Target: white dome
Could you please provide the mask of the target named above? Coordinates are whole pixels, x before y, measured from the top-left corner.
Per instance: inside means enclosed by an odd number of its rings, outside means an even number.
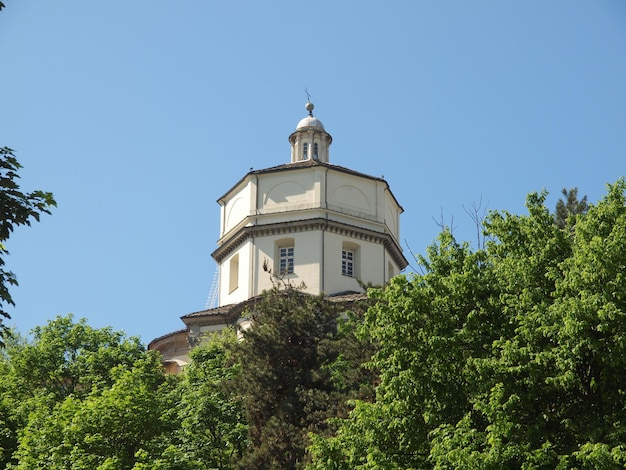
[[[299,122],[296,128],[296,130],[306,127],[316,127],[321,129],[324,130],[324,126],[320,120],[313,116],[308,116],[299,121]]]

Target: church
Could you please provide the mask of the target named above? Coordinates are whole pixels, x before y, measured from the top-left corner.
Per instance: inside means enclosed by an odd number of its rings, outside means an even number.
[[[309,114],[299,121],[294,132],[288,137],[291,148],[290,162],[276,166],[250,171],[217,200],[220,207],[220,231],[216,249],[211,253],[218,266],[218,306],[181,316],[185,328],[154,339],[147,348],[161,352],[167,369],[176,374],[189,362],[189,351],[207,333],[218,331],[229,325],[240,325],[246,321],[242,316],[252,301],[272,286],[272,274],[293,286],[304,285],[304,292],[316,295],[322,294],[332,300],[353,301],[363,296],[362,284],[382,285],[409,265],[400,246],[400,215],[403,211],[385,180],[330,163],[331,136],[313,113],[314,106],[309,100],[305,107]]]

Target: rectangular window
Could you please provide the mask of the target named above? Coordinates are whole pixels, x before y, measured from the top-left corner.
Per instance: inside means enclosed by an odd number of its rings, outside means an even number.
[[[279,250],[279,275],[288,274],[294,273],[294,246],[290,247],[281,247]]]
[[[347,276],[354,277],[354,252],[347,250],[342,250],[342,274]]]

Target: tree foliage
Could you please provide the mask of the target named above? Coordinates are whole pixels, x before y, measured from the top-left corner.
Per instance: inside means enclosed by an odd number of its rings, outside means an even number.
[[[50,213],[50,208],[57,205],[51,193],[37,190],[29,193],[22,192],[17,182],[19,178],[18,172],[21,166],[15,157],[13,150],[4,146],[0,151],[0,347],[4,346],[3,339],[8,331],[2,320],[10,319],[10,315],[6,310],[6,305],[15,305],[9,290],[9,286],[17,284],[17,279],[14,273],[5,269],[6,257],[9,253],[5,245],[15,227],[23,225],[30,225],[32,220],[38,221],[41,213]],[[0,9],[4,5],[0,4]]]
[[[71,316],[57,318],[34,330],[32,342],[21,339],[10,342],[0,363],[1,374],[0,379],[0,441],[2,445],[0,460],[1,468],[66,468],[70,469],[117,468],[131,468],[142,454],[158,456],[171,444],[165,436],[178,427],[174,409],[177,401],[175,379],[166,377],[157,354],[146,351],[137,338],[126,338],[124,334],[107,328],[94,330],[83,319],[76,323]]]
[[[569,190],[563,187],[562,192],[563,197],[558,200],[556,205],[555,222],[560,228],[565,228],[570,217],[574,217],[578,214],[584,214],[588,209],[587,196],[584,196],[580,201],[578,198],[578,188],[572,188]]]
[[[170,411],[177,402],[170,400],[172,383],[163,374],[159,356],[149,353],[131,367],[117,366],[112,371],[114,381],[112,386],[103,389],[95,388],[82,399],[72,394],[50,408],[40,407],[31,413],[26,426],[20,436],[20,445],[16,455],[19,462],[16,469],[47,468],[90,469],[102,468],[115,469],[128,469],[149,456],[159,457],[171,443],[167,436],[177,428],[173,415]]]
[[[220,333],[213,335],[192,351],[190,364],[185,371],[180,387],[180,402],[177,406],[181,426],[179,430],[180,443],[172,453],[177,455],[177,461],[184,464],[184,468],[193,469],[215,468],[220,469],[232,468],[241,457],[247,445],[247,426],[244,418],[241,401],[232,385],[241,368],[232,358],[232,348],[238,343],[234,330],[227,329]]]
[[[347,398],[371,398],[375,372],[358,367],[372,351],[366,340],[356,338],[357,313],[338,318],[345,308],[341,305],[291,289],[275,289],[264,296],[252,309],[253,327],[245,332],[243,340],[238,340],[234,332],[228,330],[213,336],[191,353],[192,362],[179,377],[165,375],[158,355],[144,349],[138,340],[107,328],[94,330],[83,320],[76,322],[71,316],[58,318],[33,331],[31,341],[14,334],[0,361],[0,467],[12,468],[124,469],[289,468],[303,467],[309,432],[325,435],[331,431],[327,418],[347,415]]]
[[[327,418],[338,415],[349,397],[363,392],[362,385],[369,380],[358,372],[362,357],[354,362],[354,348],[343,347],[349,343],[354,344],[352,330],[339,316],[345,310],[341,304],[330,302],[319,296],[311,296],[289,287],[283,290],[276,288],[266,293],[250,310],[252,326],[243,332],[243,340],[237,344],[233,352],[241,370],[236,382],[237,392],[241,397],[249,430],[250,443],[242,459],[238,463],[238,468],[280,469],[299,468],[304,464],[309,432],[323,433],[328,429]]]
[[[342,303],[304,293],[284,283],[249,303],[250,326],[239,337],[231,330],[213,336],[191,353],[192,362],[179,377],[165,375],[158,354],[145,350],[138,340],[107,328],[98,329],[62,316],[35,330],[30,341],[14,334],[0,353],[0,466],[8,468],[128,469],[143,470],[229,468],[396,469],[442,469],[623,468],[626,464],[626,409],[623,405],[626,381],[626,181],[609,186],[605,199],[582,210],[579,204],[561,226],[545,205],[546,193],[528,195],[526,216],[491,211],[482,224],[485,242],[472,249],[469,243],[460,243],[445,228],[420,261],[424,274],[395,277],[386,287],[370,290],[369,301],[352,312]]]
[[[445,230],[422,261],[427,273],[408,278],[396,277],[387,288],[376,293],[380,300],[368,313],[365,326],[380,347],[372,362],[382,371],[375,403],[358,402],[333,438],[315,438],[311,450],[315,457],[312,468],[442,468],[622,468],[626,462],[626,410],[622,404],[626,388],[626,262],[626,184],[621,180],[609,187],[607,197],[578,216],[575,223],[562,230],[545,205],[545,193],[528,196],[528,215],[491,212],[483,227],[489,240],[483,249],[472,251],[467,244],[460,245]]]

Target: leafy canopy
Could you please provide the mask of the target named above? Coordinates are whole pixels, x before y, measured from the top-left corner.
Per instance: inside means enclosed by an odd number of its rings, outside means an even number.
[[[93,329],[83,320],[75,322],[71,316],[57,318],[34,330],[32,340],[28,341],[15,335],[9,342],[0,360],[0,468],[99,468],[107,462],[108,468],[130,468],[141,458],[158,458],[171,443],[169,436],[178,426],[175,403],[179,402],[176,377],[166,377],[158,353],[147,351],[137,338],[130,338],[109,328]]]
[[[332,438],[316,437],[310,449],[314,457],[312,468],[388,469],[621,468],[626,464],[626,409],[623,404],[626,387],[626,217],[625,183],[623,179],[608,187],[608,193],[597,205],[590,205],[561,228],[545,205],[546,193],[528,195],[527,216],[492,211],[483,226],[487,242],[484,248],[472,251],[468,244],[460,244],[445,230],[422,261],[426,274],[394,278],[388,287],[375,293],[380,301],[367,312],[365,329],[380,346],[372,362],[381,372],[375,403],[358,402]]]
[[[242,340],[234,345],[233,356],[240,370],[235,380],[236,394],[240,398],[248,428],[249,445],[237,464],[237,468],[302,468],[306,460],[306,450],[311,432],[325,434],[329,431],[328,418],[346,415],[345,403],[348,399],[366,395],[372,377],[360,370],[360,366],[369,350],[365,343],[356,338],[353,318],[356,314],[344,318],[346,307],[339,302],[332,302],[320,296],[309,295],[289,286],[280,290],[278,284],[250,306],[251,327],[243,332]]]

